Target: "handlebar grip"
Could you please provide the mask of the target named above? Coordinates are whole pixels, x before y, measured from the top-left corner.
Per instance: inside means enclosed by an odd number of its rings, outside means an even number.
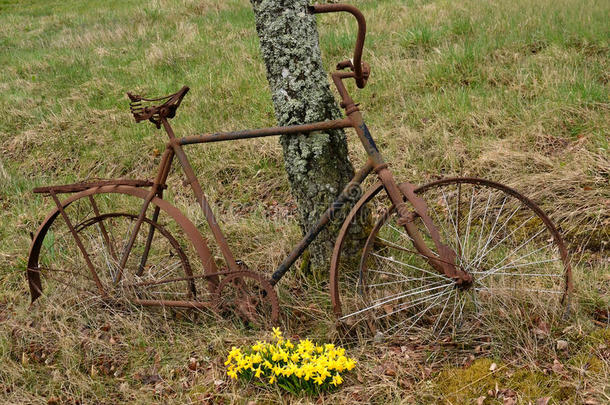
[[[362,64],[362,54],[366,32],[366,22],[364,16],[360,10],[353,5],[336,3],[334,4],[326,4],[312,5],[308,7],[309,12],[313,14],[329,13],[334,12],[347,12],[351,14],[356,18],[358,25],[358,30],[354,53],[353,62],[352,62],[355,79],[358,88],[365,88],[367,76],[365,77]]]

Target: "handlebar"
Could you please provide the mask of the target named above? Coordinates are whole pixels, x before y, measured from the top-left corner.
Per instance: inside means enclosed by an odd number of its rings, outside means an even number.
[[[313,14],[329,13],[334,12],[339,12],[343,11],[352,14],[356,19],[358,23],[358,30],[354,53],[353,59],[350,64],[349,61],[342,62],[337,65],[338,70],[349,67],[354,71],[355,80],[358,88],[364,88],[369,74],[369,69],[367,64],[361,61],[366,31],[366,24],[364,16],[359,9],[352,5],[334,3],[336,4],[326,4],[312,5],[308,7],[309,12]]]

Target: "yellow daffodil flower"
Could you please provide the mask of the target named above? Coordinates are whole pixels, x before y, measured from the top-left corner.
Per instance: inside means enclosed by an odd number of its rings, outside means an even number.
[[[255,376],[256,378],[260,378],[261,374],[262,374],[262,370],[261,367],[258,367],[255,372]]]
[[[303,339],[296,342],[284,338],[282,331],[278,328],[273,328],[273,342],[257,341],[247,349],[243,349],[233,346],[227,356],[225,363],[227,367],[227,375],[232,379],[236,379],[241,376],[260,379],[271,384],[288,382],[298,390],[305,390],[310,393],[322,392],[332,386],[336,387],[344,382],[341,372],[352,370],[357,365],[355,360],[345,356],[345,349],[331,344],[315,344],[308,339]]]
[[[331,383],[335,386],[335,387],[341,384],[343,381],[342,377],[338,373],[334,375]]]

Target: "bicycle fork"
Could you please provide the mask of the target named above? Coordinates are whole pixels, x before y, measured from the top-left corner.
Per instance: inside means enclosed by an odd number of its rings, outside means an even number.
[[[415,194],[415,186],[408,182],[398,185],[384,160],[377,148],[358,108],[347,95],[342,104],[360,140],[373,163],[373,168],[385,189],[398,214],[398,225],[403,226],[418,252],[422,254],[434,269],[440,273],[454,280],[460,288],[466,288],[470,286],[473,280],[472,275],[457,267],[456,262],[457,256],[453,249],[442,243],[440,234],[429,215],[427,205],[423,199]],[[426,244],[415,224],[416,216],[419,216],[427,229],[434,244],[437,252],[432,251]],[[404,200],[403,195],[413,206],[414,211],[411,211]]]

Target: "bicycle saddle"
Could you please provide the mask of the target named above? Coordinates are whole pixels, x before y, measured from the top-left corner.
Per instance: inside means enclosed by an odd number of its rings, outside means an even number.
[[[189,87],[184,86],[177,92],[164,97],[154,98],[145,98],[139,95],[128,92],[127,94],[130,100],[130,110],[133,115],[136,122],[138,123],[145,120],[148,120],[155,124],[158,129],[161,127],[161,122],[163,118],[169,119],[174,118],[177,110],[182,100],[189,90]],[[146,105],[147,102],[154,102],[157,101],[165,101],[159,105]]]

